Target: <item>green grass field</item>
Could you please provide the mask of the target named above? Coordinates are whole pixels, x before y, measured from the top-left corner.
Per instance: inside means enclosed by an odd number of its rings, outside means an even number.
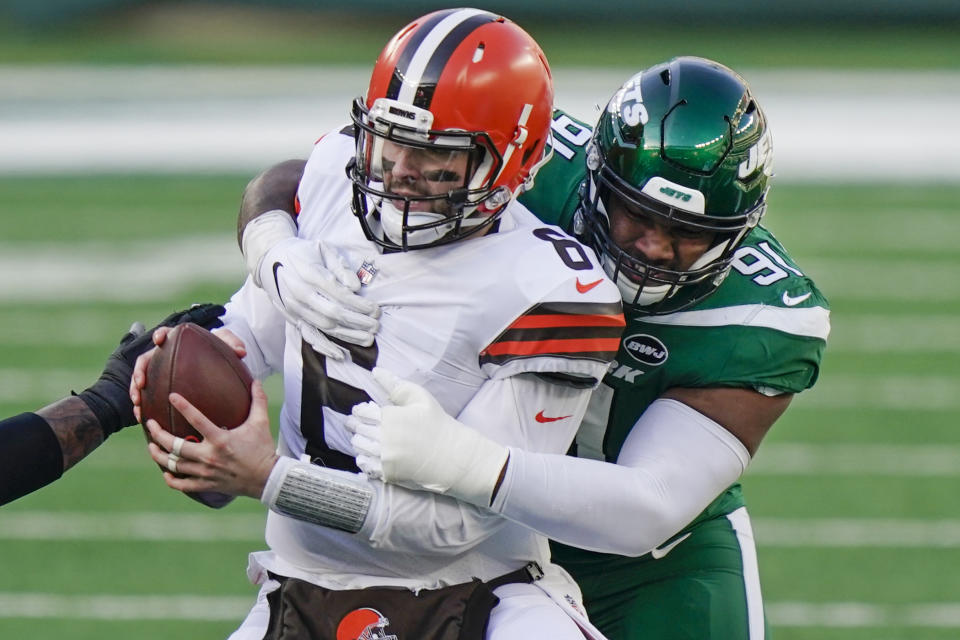
[[[832,302],[833,331],[817,388],[800,396],[765,441],[744,482],[757,536],[767,609],[777,640],[943,640],[960,636],[960,369],[960,252],[958,248],[960,182],[949,184],[777,184],[766,221]],[[31,410],[93,382],[110,350],[134,319],[150,323],[195,301],[222,301],[239,285],[243,272],[233,230],[240,193],[249,175],[202,177],[112,175],[88,177],[0,177],[0,417]],[[166,488],[137,427],[122,432],[54,485],[0,509],[0,638],[39,640],[221,638],[237,627],[256,594],[244,575],[247,553],[262,547],[263,507],[251,500],[241,500],[213,512]],[[306,64],[369,63],[399,22],[320,19],[176,7],[37,33],[0,23],[0,59],[6,64]],[[683,53],[711,56],[737,68],[788,67],[956,71],[960,64],[955,25],[868,28],[846,25],[768,29],[701,26],[679,30],[625,24],[587,31],[565,24],[524,24],[540,40],[553,66],[631,66]],[[276,382],[267,391],[278,398]]]
[[[768,610],[778,638],[792,640],[831,638],[934,640],[960,634],[960,578],[951,568],[960,565],[960,435],[957,431],[960,339],[954,319],[960,308],[960,257],[952,244],[960,234],[960,220],[953,211],[960,186],[898,187],[871,185],[779,185],[773,190],[767,222],[832,300],[834,329],[818,387],[798,399],[766,441],[744,483],[755,521]],[[245,555],[261,546],[262,508],[252,500],[239,500],[220,512],[210,511],[165,488],[146,452],[142,434],[135,427],[119,434],[54,485],[3,508],[0,521],[0,638],[222,637],[239,623],[255,593],[244,577]],[[135,255],[159,244],[190,248],[197,237],[228,252],[234,248],[233,221],[244,175],[206,178],[103,176],[90,178],[0,178],[0,248],[40,257],[53,248],[61,260],[97,261],[123,249]],[[36,407],[94,379],[108,350],[133,319],[150,321],[196,300],[223,300],[241,279],[206,273],[201,264],[179,289],[157,288],[157,276],[147,277],[135,302],[107,293],[88,301],[65,288],[30,301],[31,279],[44,265],[24,262],[17,274],[23,295],[7,292],[0,311],[0,414],[7,415]]]

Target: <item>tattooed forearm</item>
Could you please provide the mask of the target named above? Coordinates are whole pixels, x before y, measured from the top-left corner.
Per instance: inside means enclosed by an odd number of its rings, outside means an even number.
[[[63,455],[63,470],[65,471],[85,457],[100,445],[104,441],[103,431],[94,414],[80,398],[73,396],[62,399],[35,412],[50,425],[60,443]]]

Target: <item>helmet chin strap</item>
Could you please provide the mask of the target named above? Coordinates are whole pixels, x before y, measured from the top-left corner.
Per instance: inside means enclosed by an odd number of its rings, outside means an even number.
[[[387,200],[381,200],[377,205],[380,212],[380,220],[383,232],[386,238],[399,245],[403,245],[404,237],[404,213]],[[436,241],[442,238],[454,228],[455,224],[451,223],[425,229],[411,230],[406,231],[406,241],[411,244],[418,244]],[[407,216],[407,226],[415,226],[433,223],[440,221],[446,217],[442,214],[424,211],[408,211]]]
[[[662,301],[672,290],[674,294],[683,289],[683,281],[678,288],[668,284],[646,286],[641,290],[639,285],[620,272],[616,277],[616,284],[624,301],[641,306],[647,306]],[[721,257],[731,241],[727,239],[704,252],[687,270],[693,271],[703,268]],[[609,254],[605,253],[603,261],[605,271],[609,277],[613,278],[616,270],[616,263]]]
[[[660,302],[673,290],[674,295],[683,288],[683,281],[678,288],[670,284],[652,285],[641,287],[623,273],[617,273],[617,262],[609,252],[601,252],[604,271],[610,278],[614,279],[624,301],[641,306],[647,306]],[[696,271],[721,258],[731,242],[736,242],[746,233],[747,229],[743,229],[735,238],[728,238],[709,248],[690,265],[687,271]],[[606,211],[603,198],[597,197],[595,206],[598,213],[602,215],[607,222],[609,229],[609,215]],[[598,187],[591,172],[589,179],[589,193],[595,193]]]
[[[671,285],[660,285],[644,287],[642,291],[639,284],[634,282],[628,277],[617,269],[617,262],[608,251],[600,251],[604,271],[616,284],[621,294],[621,298],[627,303],[645,306],[659,302],[666,296],[670,289]],[[608,229],[610,225],[609,215],[606,211],[603,198],[596,196],[595,205],[597,213],[601,214],[606,221]],[[598,193],[598,187],[591,172],[589,176],[589,185],[587,193]],[[577,231],[576,226],[582,225],[582,219],[575,224],[575,233],[582,233],[582,228]]]
[[[464,214],[460,222],[460,228],[466,230],[471,229],[485,223],[490,215],[496,212],[510,201],[509,191],[503,196],[504,190],[498,188],[483,204],[483,212],[480,206],[472,205],[464,207]],[[381,227],[385,237],[398,245],[403,245],[403,224],[404,216],[403,212],[386,199],[376,200],[370,197],[369,202],[379,210]],[[406,233],[407,244],[419,244],[437,241],[443,238],[457,226],[456,221],[453,220],[447,224],[442,224],[432,228],[409,230]],[[409,227],[439,222],[448,217],[443,214],[426,211],[408,211],[407,216],[407,226]]]
[[[664,299],[671,288],[671,285],[646,286],[641,290],[639,285],[631,280],[627,275],[622,272],[617,273],[617,263],[608,252],[603,253],[603,268],[608,277],[614,279],[624,301],[628,303],[643,306],[651,305]]]
[[[692,271],[700,269],[706,266],[712,262],[720,258],[726,250],[726,248],[730,245],[731,239],[728,238],[708,249],[690,266],[688,270]]]

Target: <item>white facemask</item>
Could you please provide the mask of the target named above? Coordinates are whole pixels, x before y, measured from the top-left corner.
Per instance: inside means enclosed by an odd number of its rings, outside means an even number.
[[[403,229],[404,213],[389,201],[383,200],[376,203],[380,213],[380,219],[384,235],[391,241],[399,245],[403,243]],[[412,231],[407,231],[407,242],[412,245],[433,242],[442,238],[454,228],[455,224],[451,222],[431,228]],[[423,211],[410,211],[407,215],[407,227],[433,223],[443,220],[446,216],[442,214]]]
[[[641,292],[640,286],[624,274],[618,274],[615,281],[624,301],[641,306],[646,306],[654,304],[663,300],[671,290],[672,285],[666,284],[644,286]],[[706,266],[721,256],[730,241],[726,240],[705,251],[691,266],[689,270],[696,270]],[[616,261],[606,252],[603,256],[603,269],[612,280],[616,269]]]

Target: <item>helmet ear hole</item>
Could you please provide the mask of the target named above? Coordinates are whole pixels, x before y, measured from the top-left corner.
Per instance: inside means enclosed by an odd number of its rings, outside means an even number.
[[[669,86],[671,81],[671,74],[670,69],[664,69],[659,75],[664,85]]]

